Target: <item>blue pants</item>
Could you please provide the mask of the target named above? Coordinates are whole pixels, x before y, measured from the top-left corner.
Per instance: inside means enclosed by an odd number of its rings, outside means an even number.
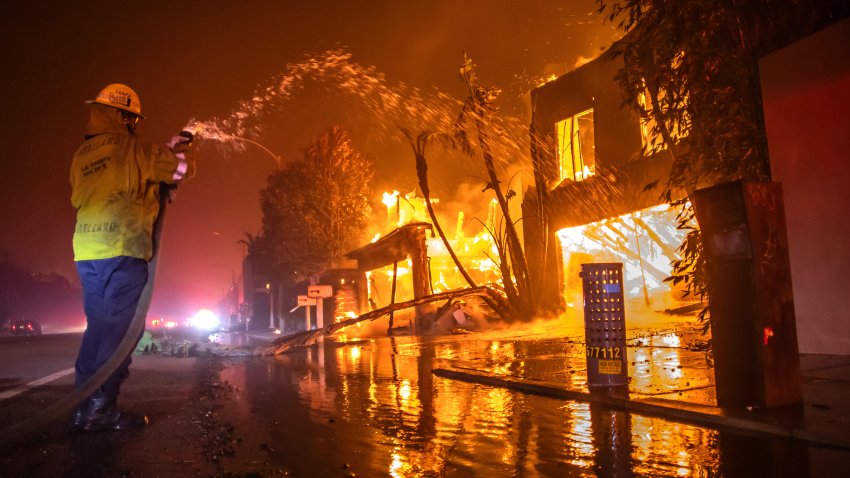
[[[83,303],[87,321],[87,326],[83,336],[75,366],[76,371],[75,384],[78,388],[88,379],[108,360],[124,337],[132,321],[143,289],[148,277],[148,263],[142,259],[123,256],[107,259],[80,261],[76,263],[83,290]],[[131,352],[120,366],[103,384],[93,396],[117,397],[121,385],[129,375],[129,366],[131,362]]]

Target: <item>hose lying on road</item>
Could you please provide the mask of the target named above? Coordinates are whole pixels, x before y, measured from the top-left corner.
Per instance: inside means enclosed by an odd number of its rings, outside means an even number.
[[[166,185],[161,185],[160,194],[159,213],[153,229],[153,254],[148,266],[149,270],[148,277],[132,320],[127,332],[115,351],[98,371],[79,387],[53,404],[45,408],[39,413],[0,431],[0,446],[4,446],[14,440],[18,440],[39,430],[44,426],[61,418],[70,419],[70,412],[77,404],[89,396],[102,385],[105,380],[114,373],[127,356],[133,352],[145,326],[146,317],[151,301],[155,276],[157,268],[159,245],[163,227],[165,214],[169,196]]]

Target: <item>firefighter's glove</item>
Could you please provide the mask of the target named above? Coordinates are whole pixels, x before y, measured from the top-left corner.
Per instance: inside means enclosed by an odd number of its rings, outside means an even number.
[[[177,168],[172,178],[173,182],[179,182],[194,175],[195,167],[195,162],[189,150],[193,139],[193,134],[187,131],[183,131],[172,138],[166,145],[178,160]],[[169,194],[170,199],[173,200],[175,195]]]
[[[188,150],[193,140],[193,136],[190,132],[183,131],[177,135],[173,136],[167,145],[175,154],[179,154],[184,153]]]

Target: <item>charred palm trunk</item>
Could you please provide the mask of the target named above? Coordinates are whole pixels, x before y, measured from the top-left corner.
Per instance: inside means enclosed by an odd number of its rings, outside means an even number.
[[[507,199],[501,189],[495,167],[493,156],[489,146],[488,139],[481,116],[476,113],[476,125],[479,142],[490,182],[505,219],[505,229],[507,238],[506,245],[507,253],[513,266],[513,276],[517,282],[515,287],[512,282],[510,272],[504,279],[505,287],[515,288],[515,295],[520,302],[521,308],[525,310],[529,308],[528,300],[531,289],[528,280],[528,269],[525,258],[515,225],[510,213]]]
[[[467,85],[469,97],[458,121],[460,127],[466,122],[467,107],[471,110],[474,119],[478,142],[489,178],[489,185],[493,189],[505,220],[506,246],[508,258],[510,257],[513,273],[503,278],[505,289],[515,288],[516,301],[514,305],[523,315],[530,315],[534,310],[533,290],[531,286],[526,259],[520,242],[515,223],[511,216],[507,199],[501,188],[496,169],[494,159],[485,124],[485,116],[489,110],[493,110],[492,101],[499,95],[499,90],[495,88],[484,88],[479,86],[476,79],[475,68],[470,59],[466,56],[464,65],[461,69],[461,75]]]
[[[414,151],[418,181],[421,190],[425,199],[428,212],[433,224],[451,257],[459,271],[471,288],[477,287],[474,281],[468,273],[451,246],[437,218],[431,202],[427,173],[427,162],[424,153],[425,146],[433,133],[424,132],[419,134],[415,141],[407,131],[404,132]]]

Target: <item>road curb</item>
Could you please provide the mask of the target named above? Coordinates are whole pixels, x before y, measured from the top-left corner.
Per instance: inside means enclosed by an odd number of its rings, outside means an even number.
[[[473,369],[449,368],[433,368],[432,373],[440,377],[456,380],[509,389],[525,393],[560,399],[600,404],[613,409],[672,420],[684,423],[731,431],[746,432],[795,439],[817,446],[850,451],[850,441],[831,437],[826,437],[808,430],[733,415],[717,407],[655,398],[643,399],[626,399],[570,389],[559,383],[518,378],[506,376],[499,376]]]

